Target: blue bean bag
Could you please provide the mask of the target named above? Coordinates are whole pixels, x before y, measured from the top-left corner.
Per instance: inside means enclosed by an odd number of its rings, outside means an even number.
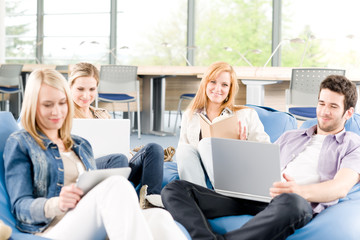
[[[312,240],[325,239],[340,240],[344,239],[351,240],[355,240],[360,239],[360,229],[359,225],[360,219],[360,184],[356,184],[345,198],[341,199],[338,204],[328,208],[319,214],[308,224],[304,227],[298,230],[292,235],[286,238],[290,240]],[[243,215],[241,216],[229,216],[209,220],[210,224],[215,232],[222,234],[239,228],[253,217],[249,215]],[[344,128],[348,131],[352,131],[360,135],[360,115],[356,113],[346,123]],[[272,121],[277,121],[273,119],[270,121],[266,120],[267,115],[257,111],[266,131],[270,135],[272,133],[269,129]],[[316,119],[306,120],[302,125],[301,128],[308,128],[318,123]],[[259,107],[254,106],[254,110],[259,110]],[[292,121],[293,120],[289,120],[291,128]]]
[[[10,112],[0,112],[0,169],[0,218],[4,223],[12,228],[12,232],[11,239],[18,240],[16,239],[27,240],[37,240],[48,239],[42,237],[36,236],[32,234],[20,232],[15,226],[15,220],[10,210],[10,203],[5,184],[4,175],[4,165],[3,154],[6,141],[9,135],[13,132],[17,131],[19,128],[15,120]],[[166,183],[176,179],[178,179],[177,168],[176,163],[172,162],[166,162],[164,168],[165,173],[164,175]],[[184,227],[176,221],[176,223],[179,227],[184,233],[187,239],[191,239],[190,236]],[[176,175],[171,174],[175,169]]]
[[[287,238],[289,240],[321,240],[325,239],[338,240],[356,240],[360,239],[360,229],[359,225],[360,219],[360,184],[356,184],[353,188],[350,193],[337,204],[324,210],[319,214],[309,223],[304,227],[295,231],[295,233]],[[216,233],[223,234],[239,228],[253,217],[249,215],[243,215],[241,216],[229,216],[209,220],[211,226]]]
[[[288,240],[318,240],[322,239],[341,240],[356,240],[360,239],[360,184],[356,184],[345,198],[340,199],[339,203],[323,211],[319,214],[309,223],[304,227],[298,230],[292,235],[288,237]],[[296,120],[292,115],[269,108],[251,105],[248,105],[256,110],[262,123],[272,142],[273,142],[284,132],[288,130],[297,128],[297,124]],[[208,220],[212,228],[216,233],[223,234],[238,229],[249,220],[253,217],[249,215],[243,215],[239,216],[228,216]],[[345,128],[350,131],[360,134],[360,114],[354,114],[352,118],[347,121]],[[177,171],[173,168],[167,170],[168,179],[174,179],[178,177]],[[316,119],[305,122],[301,127],[309,127],[316,124]]]
[[[271,142],[275,142],[282,134],[283,133],[288,130],[297,129],[297,122],[296,118],[292,115],[286,112],[282,112],[269,107],[247,104],[246,106],[253,108],[258,114],[259,117],[264,127],[265,132],[269,135]]]
[[[10,134],[15,131],[18,130],[18,126],[15,120],[10,112],[0,112],[0,126],[1,124],[0,131],[0,219],[6,224],[12,228],[12,234],[11,239],[20,239],[24,240],[31,239],[47,239],[41,237],[30,234],[24,233],[18,230],[15,226],[15,220],[10,210],[10,203],[8,195],[6,189],[4,177],[4,164],[3,157],[4,147],[7,139]]]
[[[304,227],[298,230],[292,235],[287,238],[290,240],[317,240],[321,239],[343,240],[343,239],[350,240],[356,240],[360,239],[360,229],[359,225],[360,221],[360,184],[356,184],[347,196],[339,201],[339,203],[323,211],[319,214],[309,223]],[[223,234],[238,229],[249,220],[253,217],[249,215],[242,215],[240,216],[229,216],[212,219],[208,219],[212,228],[216,233]],[[174,178],[178,177],[178,173],[173,169],[166,173]]]

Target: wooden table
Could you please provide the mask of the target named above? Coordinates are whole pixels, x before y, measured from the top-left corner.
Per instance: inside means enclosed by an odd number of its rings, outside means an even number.
[[[177,77],[183,77],[185,85],[188,78],[199,82],[207,68],[202,66],[138,66],[138,75],[143,80],[142,87],[142,112],[141,116],[142,128],[142,133],[152,133],[164,135],[163,128],[164,124],[165,98],[166,79],[171,79]],[[293,68],[287,67],[234,67],[237,77],[246,87],[246,104],[264,105],[264,86],[271,84],[275,84],[283,82],[289,82],[291,78],[291,73]],[[346,71],[346,76],[360,86],[360,70],[356,69],[350,69]],[[32,64],[25,64],[23,68],[23,72],[28,73],[39,67],[46,67],[55,69],[56,65]],[[96,66],[100,69],[100,64]],[[68,67],[71,69],[72,65]]]

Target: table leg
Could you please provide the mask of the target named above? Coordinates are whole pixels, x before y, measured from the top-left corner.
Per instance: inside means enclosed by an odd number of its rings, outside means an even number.
[[[143,90],[142,111],[141,115],[142,133],[147,134],[151,134],[163,136],[169,135],[173,135],[173,133],[167,132],[164,131],[164,121],[165,101],[166,81],[166,77],[153,77],[145,76],[143,79]]]
[[[243,79],[245,80],[241,80],[244,85],[246,85],[246,104],[250,104],[262,106],[264,105],[264,97],[265,93],[264,88],[265,85],[280,83],[283,81],[271,81],[265,80],[267,81],[255,80],[249,80]]]

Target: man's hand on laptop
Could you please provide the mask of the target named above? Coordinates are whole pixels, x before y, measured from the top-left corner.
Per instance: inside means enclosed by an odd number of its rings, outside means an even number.
[[[283,178],[287,181],[283,182],[275,182],[273,183],[273,187],[270,188],[270,194],[273,198],[283,193],[295,193],[301,196],[301,189],[300,187],[295,181],[292,177],[284,173],[283,176]]]

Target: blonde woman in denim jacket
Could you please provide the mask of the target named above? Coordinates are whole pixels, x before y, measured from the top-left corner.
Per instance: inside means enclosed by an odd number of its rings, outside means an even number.
[[[202,79],[199,88],[195,97],[184,114],[182,119],[180,137],[176,153],[176,157],[180,179],[185,180],[206,187],[205,175],[199,154],[197,148],[198,144],[201,139],[200,121],[198,113],[202,113],[212,122],[236,114],[239,121],[239,139],[262,142],[270,142],[269,136],[265,133],[264,128],[255,110],[248,107],[235,105],[235,97],[238,90],[238,85],[235,71],[227,62],[216,62],[209,66]]]
[[[120,176],[114,176],[105,180],[84,195],[81,189],[77,188],[75,183],[78,176],[82,171],[96,169],[90,144],[84,139],[70,135],[72,123],[73,105],[69,88],[63,76],[55,70],[39,69],[30,74],[26,88],[21,116],[21,122],[24,129],[12,134],[7,141],[4,152],[5,181],[10,200],[12,212],[16,220],[17,227],[22,231],[39,235],[53,239],[103,239],[107,236],[111,239],[169,239],[175,237],[183,239],[183,235],[170,216],[165,210],[159,209],[141,210],[139,206],[134,188],[126,179]],[[158,221],[152,221],[155,216]]]
[[[129,166],[132,170],[129,179],[136,187],[139,183],[142,187],[143,191],[140,191],[140,203],[142,207],[158,206],[163,207],[160,194],[162,184],[163,174],[164,150],[159,144],[153,143],[149,143],[142,148],[129,160],[124,154],[112,154],[95,159],[97,167],[102,169],[107,168],[116,168]],[[98,69],[93,64],[82,62],[74,65],[69,76],[69,84],[75,108],[75,118],[111,119],[110,115],[105,109],[95,108],[90,105],[94,101],[97,94],[97,89],[100,81]]]

